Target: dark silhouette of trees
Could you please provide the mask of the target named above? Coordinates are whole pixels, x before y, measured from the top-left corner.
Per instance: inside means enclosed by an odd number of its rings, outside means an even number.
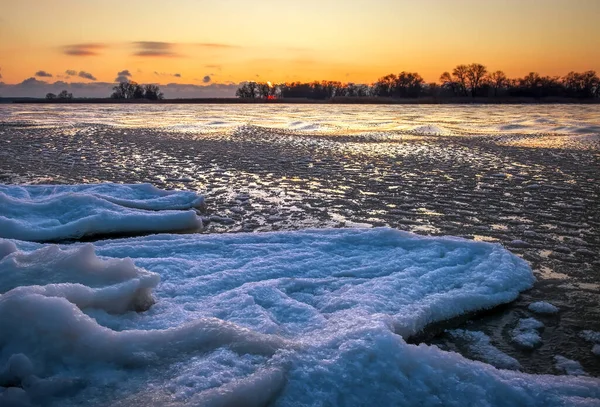
[[[57,98],[57,95],[53,93],[47,93],[46,95],[46,99],[49,100],[53,100]]]
[[[73,94],[67,91],[68,90],[62,90],[58,95],[58,99],[65,100],[69,100],[73,98]]]
[[[251,81],[250,82],[246,82],[241,85],[237,90],[236,93],[236,97],[247,99],[255,99],[258,95],[258,87],[256,83]]]
[[[566,91],[569,96],[583,98],[600,97],[600,80],[594,71],[588,71],[583,73],[569,72],[562,80]]]
[[[472,97],[475,97],[477,92],[481,85],[487,73],[487,69],[483,64],[473,63],[467,66],[466,75],[466,81]]]
[[[141,85],[133,81],[129,81],[127,82],[122,82],[115,86],[112,93],[111,98],[116,99],[137,99],[160,100],[165,97],[158,86],[153,84]]]
[[[459,65],[453,69],[452,76],[453,80],[458,86],[459,94],[464,96],[468,96],[467,79],[467,75],[469,69],[467,65]]]
[[[496,71],[488,75],[488,82],[494,91],[494,96],[498,96],[499,91],[504,89],[509,86],[510,82],[509,80],[503,71]]]
[[[157,85],[152,84],[148,84],[143,86],[144,96],[145,99],[152,100],[161,100],[165,97],[164,96],[160,89]]]
[[[571,72],[563,77],[542,76],[536,72],[532,72],[522,78],[510,79],[501,70],[489,73],[484,65],[476,63],[458,65],[451,72],[444,72],[439,79],[439,83],[426,83],[418,73],[404,71],[397,75],[391,74],[381,77],[372,85],[349,83],[345,84],[335,81],[294,82],[275,84],[273,85],[267,82],[245,82],[237,89],[236,96],[240,98],[253,99],[292,99],[296,98],[324,100],[339,97],[375,97],[408,98],[431,97],[435,98],[458,97],[516,97],[539,98],[558,97],[581,98],[600,98],[600,80],[594,70],[581,73]]]
[[[406,72],[404,71],[397,76],[393,74],[390,74],[379,79],[373,86],[372,95],[376,96],[393,97],[417,97],[422,93],[424,81],[422,77],[417,73]]]

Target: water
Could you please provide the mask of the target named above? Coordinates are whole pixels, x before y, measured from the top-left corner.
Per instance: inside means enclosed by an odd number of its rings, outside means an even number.
[[[539,282],[512,305],[461,321],[453,321],[449,327],[485,331],[497,347],[517,359],[528,373],[555,373],[553,356],[559,354],[580,361],[589,374],[600,376],[600,360],[590,352],[592,345],[578,335],[584,329],[600,331],[600,152],[600,105],[432,106],[227,105],[0,105],[0,182],[20,183],[150,182],[162,188],[193,189],[207,195],[206,233],[302,229],[310,227],[387,226],[422,234],[451,235],[501,243],[530,263]],[[526,306],[540,300],[551,302],[561,309],[558,315],[543,317],[542,346],[532,351],[519,348],[509,337],[519,318],[534,316]],[[465,346],[437,328],[420,338],[477,359]]]
[[[19,122],[48,127],[58,126],[103,125],[125,128],[150,128],[195,133],[225,132],[246,125],[311,133],[345,135],[349,134],[399,131],[430,135],[522,135],[527,134],[600,135],[600,107],[596,105],[503,105],[499,106],[457,105],[382,105],[186,105],[9,105],[0,107],[0,122]]]

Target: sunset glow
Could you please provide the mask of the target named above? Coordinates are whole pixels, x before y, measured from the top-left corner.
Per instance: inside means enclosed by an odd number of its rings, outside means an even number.
[[[593,0],[504,1],[446,0],[405,1],[399,0],[255,1],[250,8],[244,0],[229,0],[218,2],[191,0],[168,2],[156,0],[106,1],[99,2],[72,0],[0,0],[0,80],[6,84],[17,84],[32,77],[44,82],[116,83],[123,72],[125,78],[145,83],[209,86],[231,86],[245,80],[280,82],[328,79],[346,82],[369,83],[390,72],[417,71],[428,81],[437,81],[441,73],[461,63],[480,62],[494,70],[502,70],[511,76],[521,76],[533,70],[545,75],[563,75],[569,71],[600,70],[600,29],[596,19],[600,12],[600,2]]]

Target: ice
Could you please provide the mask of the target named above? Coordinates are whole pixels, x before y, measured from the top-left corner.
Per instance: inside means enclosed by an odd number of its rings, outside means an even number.
[[[572,375],[576,376],[587,375],[580,363],[576,361],[567,358],[557,354],[554,358],[555,360],[555,365],[556,369],[568,375]]]
[[[519,320],[516,328],[512,332],[513,341],[524,348],[532,349],[540,345],[542,341],[539,331],[544,328],[544,324],[534,318],[524,318]]]
[[[585,377],[535,376],[496,368],[432,346],[408,344],[405,340],[430,324],[511,301],[535,282],[530,266],[498,245],[452,238],[429,238],[383,228],[217,235],[160,235],[63,246],[0,241],[7,254],[0,262],[0,275],[12,274],[19,285],[3,278],[4,292],[0,297],[0,406],[18,402],[56,406],[93,405],[250,406],[369,405],[588,405],[600,402],[599,380]],[[115,312],[96,296],[114,292],[118,299],[124,285],[161,276],[154,290],[155,304],[145,312]]]
[[[530,304],[528,307],[529,310],[536,313],[541,314],[554,314],[558,312],[559,310],[557,307],[547,302],[541,301],[537,302],[535,302]]]
[[[595,343],[594,344],[592,348],[592,353],[598,356],[600,356],[600,332],[597,332],[589,330],[585,330],[580,333],[580,336],[589,342]]]
[[[468,345],[470,351],[480,359],[498,368],[516,370],[521,368],[520,364],[517,360],[498,349],[490,343],[490,338],[482,332],[457,329],[448,331],[448,333],[453,337],[465,341]]]
[[[156,232],[170,232],[199,229],[203,224],[193,208],[200,208],[204,203],[203,197],[188,191],[164,191],[147,184],[91,184],[89,185],[40,185],[30,186],[0,185],[0,237],[32,241],[54,241],[79,238],[94,235],[123,234],[136,234]]]

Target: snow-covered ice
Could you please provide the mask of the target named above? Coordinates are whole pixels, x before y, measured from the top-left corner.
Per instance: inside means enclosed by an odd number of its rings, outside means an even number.
[[[585,330],[580,333],[580,336],[589,342],[591,342],[594,344],[591,350],[594,355],[600,356],[600,332],[597,332],[589,330]]]
[[[518,324],[512,332],[513,341],[524,348],[532,349],[540,345],[542,341],[539,331],[545,327],[543,323],[534,318],[524,318],[519,320]]]
[[[520,369],[520,363],[514,358],[503,352],[490,343],[490,339],[485,333],[477,331],[473,331],[458,329],[447,331],[452,337],[466,342],[471,352],[479,358],[498,368],[516,370]]]
[[[384,228],[355,230],[343,229],[232,235],[162,235],[62,246],[1,240],[0,276],[12,274],[19,285],[3,277],[0,303],[0,406],[15,402],[56,405],[244,405],[248,406],[365,405],[591,405],[600,403],[600,382],[594,378],[524,374],[494,367],[433,346],[408,344],[405,339],[433,323],[512,301],[535,281],[529,265],[498,245],[452,238],[428,238]],[[143,313],[129,311],[132,297],[143,287],[146,300],[153,286],[155,304]],[[114,308],[105,299],[110,297],[126,306]]]
[[[205,199],[192,191],[167,191],[158,189],[149,184],[108,184],[70,185],[34,185],[28,186],[0,185],[0,237],[32,241],[54,241],[80,238],[85,236],[130,233],[172,232],[199,229],[203,224],[193,209],[201,207]]]
[[[531,303],[528,307],[529,310],[536,313],[541,314],[554,314],[558,312],[560,310],[555,306],[547,302],[543,301],[539,301],[537,302]]]
[[[555,361],[555,365],[556,369],[568,375],[579,376],[583,376],[587,375],[580,363],[576,361],[572,360],[560,355],[557,355],[554,357]]]

